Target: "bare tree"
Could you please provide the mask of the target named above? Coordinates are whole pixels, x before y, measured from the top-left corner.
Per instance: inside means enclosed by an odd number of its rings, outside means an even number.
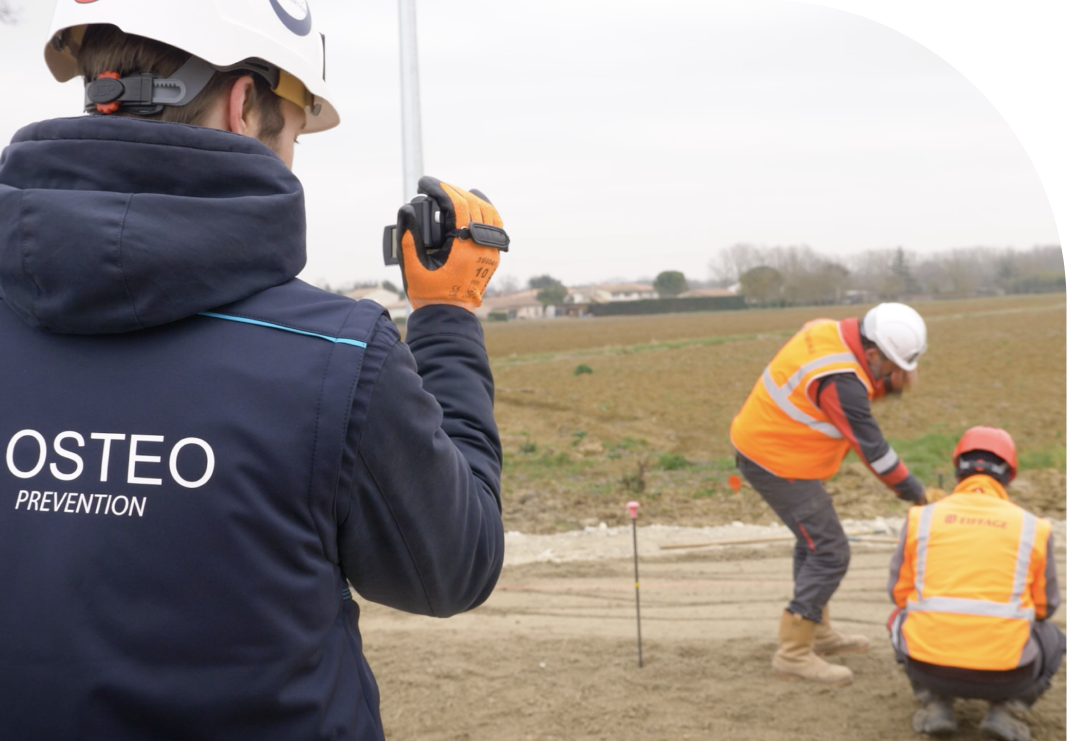
[[[511,275],[505,275],[500,278],[498,287],[501,292],[508,293],[513,293],[521,289],[521,286],[517,278]]]
[[[761,265],[769,264],[768,249],[745,243],[740,243],[721,250],[710,260],[708,265],[710,273],[715,281],[724,286],[728,286],[738,282],[741,276],[750,270]]]
[[[1012,293],[1063,292],[1066,286],[1063,255],[1058,245],[1039,246],[1023,251],[1007,248],[968,247],[921,255],[899,248],[867,251],[847,259],[847,265],[817,252],[806,245],[768,247],[738,244],[717,253],[708,265],[720,285],[739,281],[748,302],[763,305],[811,305],[840,303],[850,299],[849,292],[871,299],[898,300],[922,296],[951,298]]]

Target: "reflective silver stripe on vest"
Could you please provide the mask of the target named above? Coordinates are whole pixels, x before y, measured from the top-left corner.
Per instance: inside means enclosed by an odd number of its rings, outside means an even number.
[[[924,597],[923,591],[929,539],[935,505],[923,507],[917,538],[917,547],[915,588],[918,600],[909,600],[907,610],[911,612],[935,612],[1034,621],[1035,609],[1022,607],[1021,601],[1030,564],[1037,523],[1036,517],[1025,512],[1016,559],[1013,587],[1010,601],[1006,603],[944,596]]]
[[[922,508],[919,526],[917,534],[917,548],[915,590],[921,602],[923,598],[927,548],[935,505],[929,505]]]
[[[795,406],[789,397],[808,373],[826,366],[842,362],[857,362],[855,357],[851,352],[832,354],[812,361],[802,366],[780,387],[775,384],[769,364],[762,376],[763,385],[774,402],[785,414],[795,421],[836,440],[843,438],[842,433],[832,424],[815,419]]]
[[[1034,609],[1023,609],[1017,602],[1005,603],[971,599],[948,597],[932,597],[916,602],[909,601],[907,608],[909,612],[933,612],[959,614],[1025,620],[1029,621],[1034,619]]]
[[[899,457],[892,448],[887,453],[878,459],[870,463],[871,467],[878,475],[883,475],[893,470],[899,464]]]
[[[804,364],[793,374],[781,388],[787,395],[792,393],[808,373],[828,365],[843,362],[857,362],[855,356],[850,352],[838,353],[822,357]]]
[[[1037,524],[1036,516],[1025,512],[1016,559],[1016,567],[1012,595],[1012,601],[1018,603],[1021,599],[1026,583],[1026,579],[1029,569],[1036,532]]]

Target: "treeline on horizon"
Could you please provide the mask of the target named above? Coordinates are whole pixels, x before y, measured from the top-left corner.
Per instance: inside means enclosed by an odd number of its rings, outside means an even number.
[[[848,257],[828,257],[807,246],[771,247],[738,244],[720,252],[709,265],[715,283],[722,286],[739,285],[747,303],[760,306],[814,305],[914,298],[958,298],[988,295],[1063,292],[1067,289],[1062,251],[1059,245],[1037,246],[1028,249],[972,247],[921,255],[901,248],[869,251]]]
[[[900,248],[869,251],[846,257],[829,257],[805,245],[784,247],[737,244],[718,252],[709,264],[710,280],[693,280],[675,270],[662,271],[655,279],[641,277],[637,282],[651,284],[663,296],[672,297],[693,288],[738,286],[748,305],[765,307],[868,302],[912,298],[962,298],[978,296],[1063,292],[1067,289],[1063,255],[1059,245],[1036,246],[1028,249],[979,247],[960,248],[922,255]],[[566,303],[565,282],[550,275],[534,276],[524,285],[511,275],[498,275],[490,285],[487,295],[537,288],[539,300],[547,304]],[[403,290],[389,281],[358,281],[335,286],[324,284],[320,287],[339,293],[378,285],[403,296]],[[618,276],[609,282],[624,283],[629,280]]]

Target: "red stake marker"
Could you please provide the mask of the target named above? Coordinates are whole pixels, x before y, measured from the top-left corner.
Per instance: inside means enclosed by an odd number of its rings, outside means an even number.
[[[734,495],[737,495],[742,483],[741,478],[735,474],[728,477],[728,485],[733,489]]]
[[[634,561],[635,587],[636,612],[637,624],[637,647],[639,668],[643,668],[641,629],[640,608],[638,560],[638,553],[636,524],[640,503],[636,501],[629,501],[627,505],[629,516],[632,522]]]

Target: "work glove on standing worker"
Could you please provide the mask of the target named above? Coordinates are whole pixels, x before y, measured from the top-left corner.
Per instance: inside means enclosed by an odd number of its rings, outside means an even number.
[[[429,243],[429,235],[422,235],[414,207],[407,203],[398,213],[397,226],[401,248],[398,255],[408,299],[414,309],[433,304],[455,305],[472,311],[481,305],[483,293],[499,264],[501,250],[506,252],[509,242],[498,212],[485,196],[476,190],[468,191],[442,182],[435,178],[425,176],[419,179],[418,192],[433,199],[440,208],[443,239],[439,249]]]

